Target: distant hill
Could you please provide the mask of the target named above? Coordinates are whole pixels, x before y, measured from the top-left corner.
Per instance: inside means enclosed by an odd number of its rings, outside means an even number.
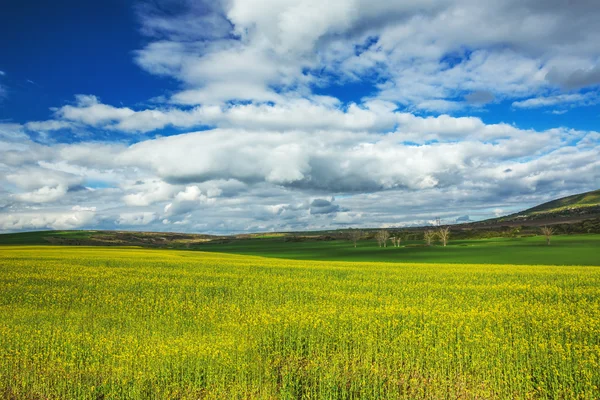
[[[478,222],[472,225],[501,225],[507,223],[513,224],[533,225],[574,222],[600,217],[600,190],[596,190],[588,192],[569,196],[555,200],[550,201],[523,211],[509,215]]]
[[[561,213],[568,212],[573,213],[588,212],[593,209],[600,207],[600,190],[596,190],[590,192],[569,196],[548,202],[524,211],[519,214],[532,215],[537,215],[551,213]]]

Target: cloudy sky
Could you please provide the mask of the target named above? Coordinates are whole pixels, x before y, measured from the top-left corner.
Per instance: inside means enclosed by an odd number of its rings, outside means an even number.
[[[23,0],[0,5],[0,231],[97,228],[220,233],[412,225],[427,223],[437,217],[448,223],[505,214],[561,196],[600,188],[600,8],[596,0],[401,0],[237,0],[207,1],[167,0],[135,1]]]

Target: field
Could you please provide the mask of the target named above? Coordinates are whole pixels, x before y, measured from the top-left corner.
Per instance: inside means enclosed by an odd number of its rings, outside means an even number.
[[[42,231],[0,235],[0,245],[53,245],[93,246],[102,245],[184,249],[302,260],[420,263],[510,264],[533,265],[585,265],[600,266],[600,234],[585,234],[557,235],[553,236],[551,246],[547,246],[543,236],[507,237],[498,237],[487,239],[458,239],[452,236],[447,247],[443,247],[436,243],[430,247],[425,246],[423,240],[403,240],[400,248],[395,248],[388,242],[388,248],[379,248],[374,239],[359,241],[356,249],[349,240],[317,240],[318,236],[302,237],[298,240],[293,240],[280,234],[257,235],[251,238],[218,238],[212,241],[203,237],[169,233],[81,231]]]
[[[226,243],[202,243],[195,247],[197,250],[304,260],[368,261],[376,261],[393,262],[495,264],[589,265],[600,266],[600,235],[595,234],[587,235],[558,235],[552,237],[551,246],[547,246],[543,236],[461,240],[451,240],[447,247],[436,245],[430,247],[424,246],[423,241],[403,241],[400,248],[394,248],[388,243],[388,248],[379,248],[374,240],[358,241],[358,247],[354,248],[352,242],[339,240],[329,241],[316,241],[284,242],[281,238],[273,239],[253,239],[237,240]]]
[[[178,399],[218,398],[295,399],[299,398],[362,399],[380,398],[431,399],[595,399],[600,397],[600,266],[555,266],[333,262],[329,261],[300,261],[189,251],[117,248],[5,246],[0,251],[0,397],[10,399]]]

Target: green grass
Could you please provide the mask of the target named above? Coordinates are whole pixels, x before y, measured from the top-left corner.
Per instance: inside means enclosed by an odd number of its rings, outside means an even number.
[[[0,251],[0,398],[13,399],[509,399],[600,399],[600,267],[362,263],[319,261],[297,261],[190,251],[112,248],[5,246]]]
[[[86,239],[90,237],[93,231],[36,231],[32,232],[27,232],[4,234],[0,234],[0,245],[30,245],[49,244],[44,238],[51,236],[61,238],[82,239]]]
[[[551,246],[546,246],[544,236],[509,238],[451,240],[446,248],[436,244],[430,247],[424,246],[424,241],[403,241],[400,248],[389,247],[380,249],[374,240],[361,240],[355,249],[351,242],[338,240],[330,241],[305,240],[301,241],[285,241],[285,237],[268,235],[246,239],[235,239],[228,242],[196,242],[189,246],[195,250],[302,260],[314,260],[384,262],[410,262],[512,264],[573,265],[600,265],[600,234],[570,235],[553,235]],[[43,231],[0,235],[0,245],[25,245],[52,244],[45,239],[49,237],[56,242],[57,238],[77,239],[80,246],[91,242],[92,231]],[[187,248],[185,242],[175,240],[169,245],[177,248]],[[132,245],[124,240],[122,246]]]
[[[423,241],[403,242],[400,248],[389,247],[380,249],[374,241],[360,241],[356,249],[349,241],[319,241],[285,242],[282,238],[274,239],[247,239],[232,241],[228,243],[209,243],[198,245],[197,250],[304,260],[373,261],[398,262],[410,262],[511,264],[578,265],[600,265],[600,235],[565,235],[553,237],[551,245],[547,247],[544,237],[508,238],[461,240],[450,241],[447,247],[437,245],[429,247],[423,246]]]
[[[558,212],[570,208],[574,208],[596,206],[600,205],[600,190],[596,190],[559,199],[548,202],[530,209],[523,212],[525,214],[532,213]]]

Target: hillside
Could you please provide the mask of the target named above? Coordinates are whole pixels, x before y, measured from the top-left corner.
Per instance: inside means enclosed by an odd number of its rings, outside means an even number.
[[[520,212],[501,217],[478,222],[470,225],[505,225],[507,222],[510,225],[520,224],[525,225],[535,225],[565,223],[571,223],[600,217],[600,190],[594,190],[589,192],[573,195],[550,201]]]
[[[528,210],[530,212],[548,212],[550,211],[555,212],[567,208],[582,208],[600,205],[600,189],[593,191],[570,196],[548,202]]]

